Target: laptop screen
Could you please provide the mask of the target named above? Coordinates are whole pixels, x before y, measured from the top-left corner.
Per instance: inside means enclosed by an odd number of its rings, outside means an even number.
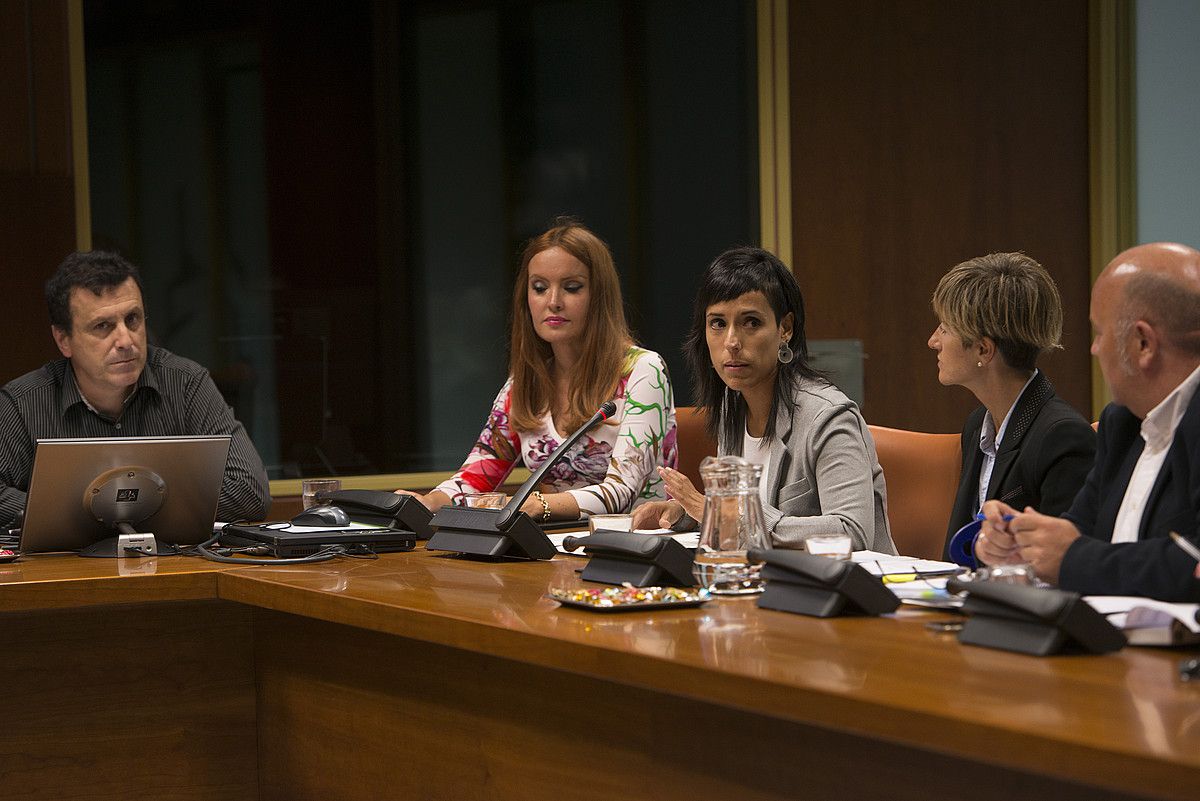
[[[38,439],[19,545],[23,553],[77,550],[118,534],[117,525],[124,523],[141,533],[152,533],[160,544],[189,545],[203,542],[211,536],[231,438],[227,436],[187,436],[92,439]]]

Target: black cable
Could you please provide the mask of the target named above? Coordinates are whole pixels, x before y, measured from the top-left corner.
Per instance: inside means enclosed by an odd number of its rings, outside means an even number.
[[[370,548],[367,544],[361,543],[339,546],[345,548],[345,552],[344,556],[348,558],[372,560],[379,560],[379,554]]]

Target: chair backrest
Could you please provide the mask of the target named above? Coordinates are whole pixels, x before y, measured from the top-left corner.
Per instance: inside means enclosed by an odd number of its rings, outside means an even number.
[[[869,425],[886,481],[889,522],[893,538],[900,553],[907,556],[935,559],[941,558],[949,518],[956,494],[961,464],[961,439],[959,434],[932,434]],[[706,434],[704,410],[694,407],[676,407],[676,414],[679,470],[689,477],[697,489],[703,489],[698,466],[704,457],[717,454],[716,443]]]
[[[707,456],[715,456],[717,452],[717,445],[707,434],[705,430],[706,417],[702,409],[695,407],[676,407],[677,442],[678,456],[677,469],[688,476],[697,490],[703,492],[703,483],[700,478],[699,469],[700,462]]]
[[[887,490],[887,510],[892,536],[900,554],[919,558],[941,559],[949,518],[955,500],[961,467],[961,438],[959,434],[932,434],[870,425],[870,430],[874,439],[879,462],[883,469]]]

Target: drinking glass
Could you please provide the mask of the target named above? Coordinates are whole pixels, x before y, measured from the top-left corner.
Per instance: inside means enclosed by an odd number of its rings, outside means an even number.
[[[302,483],[302,503],[304,510],[322,503],[317,495],[339,491],[341,487],[341,481],[337,479],[304,479]]]
[[[844,534],[833,534],[829,535],[820,535],[809,537],[804,541],[806,549],[810,554],[827,557],[837,560],[849,560],[852,548],[851,538]]]
[[[620,531],[632,531],[632,515],[628,514],[599,514],[589,516],[588,521],[589,533],[594,533],[599,530]]]
[[[487,492],[465,496],[465,506],[472,508],[483,508],[496,509],[503,508],[507,500],[505,493],[499,492]]]

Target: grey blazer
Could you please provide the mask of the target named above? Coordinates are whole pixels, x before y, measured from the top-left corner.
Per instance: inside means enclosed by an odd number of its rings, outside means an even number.
[[[883,474],[869,429],[856,404],[830,383],[820,380],[800,379],[794,391],[792,404],[777,411],[775,438],[771,443],[764,478],[768,483],[763,510],[769,543],[753,543],[752,547],[797,548],[810,535],[846,533],[851,537],[853,549],[896,554],[886,514],[886,491]],[[719,442],[719,453],[741,455],[742,437],[731,443]]]

